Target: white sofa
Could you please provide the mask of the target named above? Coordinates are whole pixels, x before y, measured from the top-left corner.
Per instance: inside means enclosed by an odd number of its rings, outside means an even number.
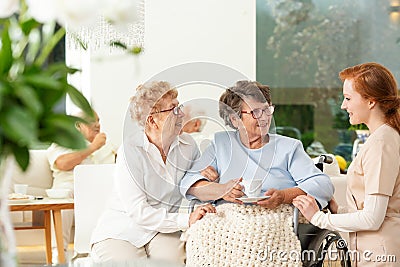
[[[49,164],[47,159],[46,150],[30,150],[30,164],[27,170],[23,172],[16,163],[14,163],[13,176],[10,186],[9,192],[13,192],[13,184],[19,183],[20,184],[28,184],[28,194],[38,196],[46,196],[45,190],[52,187],[53,179]]]

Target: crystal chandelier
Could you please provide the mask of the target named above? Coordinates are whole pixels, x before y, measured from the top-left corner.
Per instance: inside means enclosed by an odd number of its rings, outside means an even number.
[[[71,49],[98,50],[105,47],[109,48],[111,52],[119,47],[124,46],[130,50],[137,48],[143,49],[144,45],[144,38],[145,24],[144,26],[145,7],[144,0],[139,0],[137,10],[138,18],[136,22],[121,26],[117,26],[111,23],[101,15],[98,16],[96,22],[89,26],[83,26],[73,30],[67,27],[66,40],[66,46]]]

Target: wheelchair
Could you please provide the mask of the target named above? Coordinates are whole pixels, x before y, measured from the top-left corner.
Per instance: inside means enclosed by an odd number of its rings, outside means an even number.
[[[297,235],[300,241],[302,252],[302,262],[304,267],[329,267],[333,266],[350,267],[351,263],[348,247],[346,242],[337,231],[333,231],[319,228],[311,224],[307,224],[299,223],[299,210],[294,207],[293,225],[295,234]],[[329,164],[333,162],[333,159],[327,155],[321,155],[316,165],[322,172],[324,163]],[[195,205],[203,202],[197,199],[193,199],[190,203],[189,208],[189,212],[193,211]]]
[[[297,232],[296,233],[300,241],[302,250],[302,258],[303,266],[307,267],[338,266],[347,267],[351,266],[347,245],[338,232],[325,229],[321,229],[311,224],[298,224]]]

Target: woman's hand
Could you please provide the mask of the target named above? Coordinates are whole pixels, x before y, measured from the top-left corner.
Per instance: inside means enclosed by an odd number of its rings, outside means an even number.
[[[219,175],[217,171],[216,171],[214,167],[210,166],[208,166],[208,167],[201,171],[200,174],[205,177],[210,181],[212,182],[216,181],[219,177]]]
[[[329,201],[328,206],[328,207],[331,212],[332,213],[336,214],[338,211],[338,206],[339,208],[338,204],[334,198],[332,197],[333,198]]]
[[[312,221],[311,220],[315,213],[319,212],[319,208],[315,199],[315,198],[307,194],[307,196],[305,195],[301,195],[296,197],[293,201],[293,205],[299,209],[300,211],[308,221]]]
[[[189,226],[190,226],[196,222],[198,220],[199,220],[204,217],[206,213],[216,213],[216,211],[215,207],[210,204],[206,204],[204,205],[199,206],[190,214],[189,221]]]
[[[228,181],[227,183],[223,184],[224,188],[224,193],[222,197],[223,199],[227,201],[236,203],[241,204],[243,204],[243,202],[239,200],[235,199],[238,198],[239,198],[245,195],[243,191],[241,191],[245,188],[239,183],[243,180],[242,176],[241,178]]]
[[[270,209],[274,209],[283,203],[285,198],[285,194],[284,191],[275,189],[272,188],[265,192],[264,196],[270,196],[270,198],[263,200],[257,202],[257,204]]]

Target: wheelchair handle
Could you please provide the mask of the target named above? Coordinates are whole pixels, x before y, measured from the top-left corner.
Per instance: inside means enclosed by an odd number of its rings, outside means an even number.
[[[329,164],[333,163],[333,158],[331,156],[327,155],[321,155],[319,158],[318,163],[324,163]]]
[[[333,162],[333,158],[331,156],[327,155],[321,155],[318,160],[318,163],[315,164],[316,167],[323,172],[323,165],[324,163],[329,164],[331,164]]]

